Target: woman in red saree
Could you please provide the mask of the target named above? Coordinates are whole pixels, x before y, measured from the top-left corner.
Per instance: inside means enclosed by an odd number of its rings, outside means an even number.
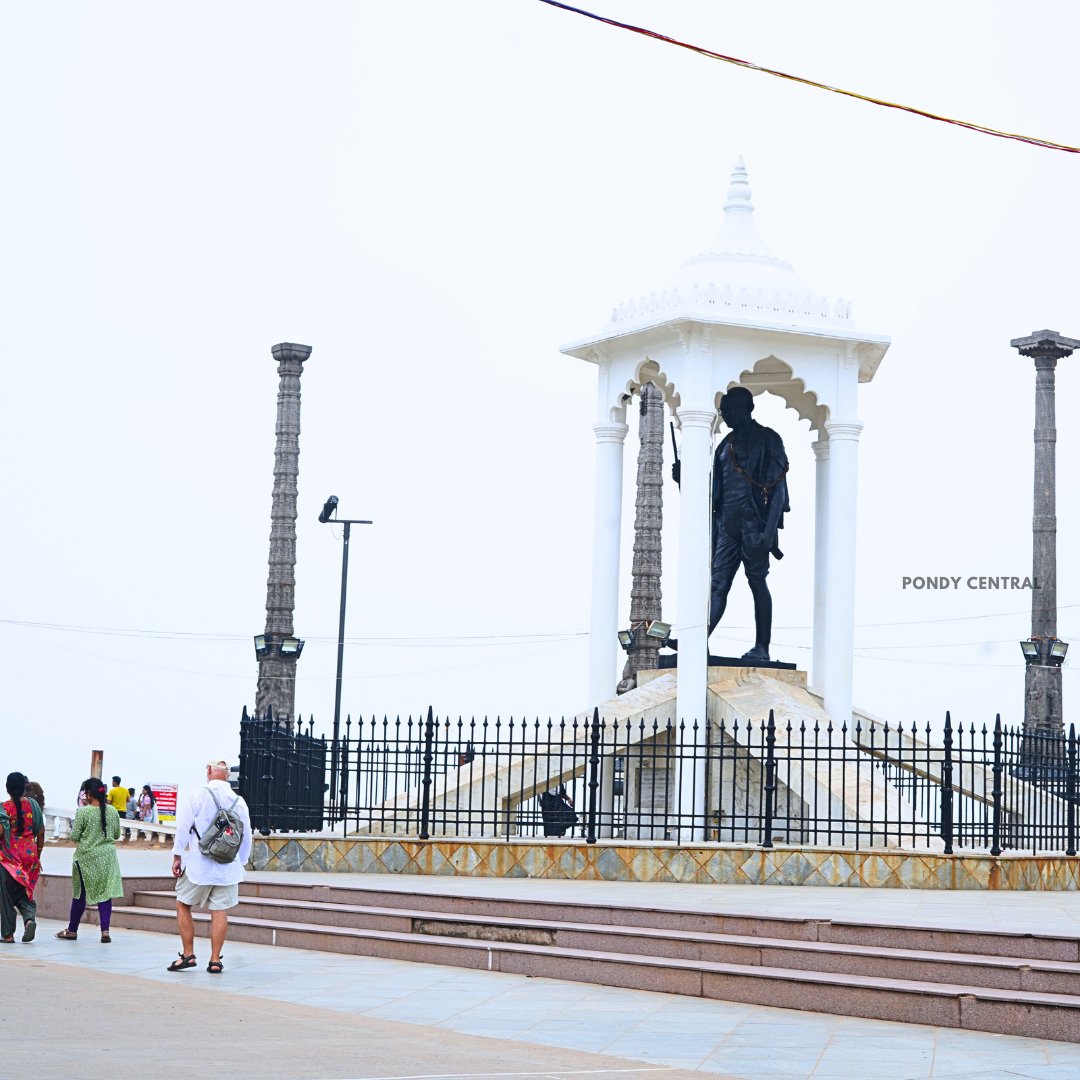
[[[40,871],[40,854],[44,839],[43,813],[36,802],[24,796],[27,779],[22,773],[14,772],[7,776],[6,786],[9,797],[0,807],[0,943],[13,943],[18,913],[22,914],[24,921],[23,942],[33,941],[36,931],[36,906],[33,895]]]

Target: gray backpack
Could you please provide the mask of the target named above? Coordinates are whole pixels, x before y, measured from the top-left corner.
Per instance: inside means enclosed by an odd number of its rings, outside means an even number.
[[[223,808],[212,788],[207,787],[214,801],[217,810],[211,823],[204,834],[200,836],[193,824],[191,829],[198,839],[200,852],[205,856],[219,863],[226,864],[233,862],[236,858],[244,836],[244,823],[234,809],[240,797],[238,795],[229,808]]]

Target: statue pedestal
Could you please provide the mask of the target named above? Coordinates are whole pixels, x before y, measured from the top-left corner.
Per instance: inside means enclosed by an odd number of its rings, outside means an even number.
[[[720,657],[709,654],[707,660],[707,668],[734,668],[751,670],[757,668],[779,670],[797,670],[797,664],[777,661],[757,661],[750,663],[740,658],[726,657]],[[659,655],[658,660],[658,670],[677,669],[678,665],[678,653],[667,655]]]

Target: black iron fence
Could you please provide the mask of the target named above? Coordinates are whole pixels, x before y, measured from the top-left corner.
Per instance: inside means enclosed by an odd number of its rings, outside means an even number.
[[[327,740],[313,735],[311,720],[305,733],[302,724],[283,725],[274,719],[271,708],[263,717],[249,716],[245,707],[241,720],[241,741],[238,789],[248,805],[253,829],[265,833],[284,830],[308,832],[320,832],[325,822]]]
[[[439,718],[430,709],[426,717],[346,721],[336,740],[287,734],[322,746],[329,769],[326,820],[352,834],[434,837],[579,837],[590,843],[601,839],[715,841],[760,845],[789,844],[855,847],[912,847],[949,852],[958,849],[1076,853],[1077,741],[1073,727],[1067,736],[1035,736],[1005,727],[954,726],[947,715],[942,737],[911,727],[872,724],[838,727],[788,722],[731,720],[702,726],[669,720],[608,721],[598,716],[557,721]],[[279,812],[263,816],[271,828],[306,829],[301,815],[315,813],[307,797],[317,785],[309,778],[301,800],[294,779]],[[282,758],[270,756],[269,776],[295,776]]]

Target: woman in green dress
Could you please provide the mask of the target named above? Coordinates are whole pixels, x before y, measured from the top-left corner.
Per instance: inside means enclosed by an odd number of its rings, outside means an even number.
[[[105,786],[99,778],[90,778],[83,783],[82,790],[87,796],[87,805],[77,810],[70,835],[77,844],[73,859],[72,878],[73,896],[68,927],[55,935],[62,940],[75,940],[80,921],[88,904],[97,904],[103,944],[111,941],[109,930],[113,898],[123,897],[123,888],[115,844],[121,833],[119,813],[109,804]]]

